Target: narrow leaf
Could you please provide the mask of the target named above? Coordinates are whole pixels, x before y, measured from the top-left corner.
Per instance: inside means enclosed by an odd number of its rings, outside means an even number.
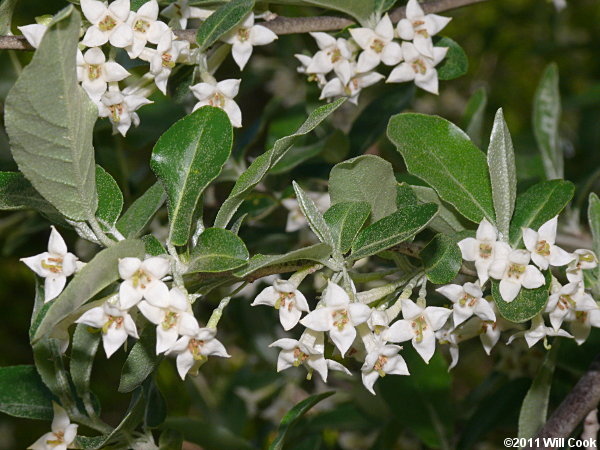
[[[112,176],[97,164],[96,169],[96,186],[98,198],[98,207],[96,213],[96,217],[106,224],[111,226],[115,224],[121,213],[123,206],[123,196],[117,183]]]
[[[221,272],[234,269],[242,266],[247,263],[249,256],[248,251],[243,241],[232,231],[219,228],[207,228],[199,237],[196,247],[193,249],[187,273],[200,272]]]
[[[334,242],[334,248],[343,254],[349,251],[358,233],[366,221],[370,213],[370,205],[365,202],[342,202],[334,205],[325,213],[323,217],[331,232]]]
[[[415,185],[411,187],[419,201],[425,203],[431,202],[438,204],[438,212],[429,225],[433,230],[439,233],[450,234],[461,231],[465,229],[455,213],[450,210],[441,200],[434,189],[424,186],[419,186]]]
[[[451,282],[457,275],[462,265],[462,258],[461,251],[453,238],[443,234],[438,234],[424,247],[420,253],[424,266],[427,277],[432,283],[439,284],[446,284]]]
[[[198,44],[200,52],[203,52],[225,34],[230,31],[240,23],[252,10],[254,6],[254,0],[233,0],[222,6],[209,16],[201,25],[198,29],[196,36],[196,41]]]
[[[118,392],[125,393],[132,391],[143,383],[159,363],[162,357],[156,355],[156,327],[152,324],[148,324],[142,332],[140,338],[134,345],[128,355],[122,370]]]
[[[127,238],[133,238],[138,236],[164,202],[166,199],[166,194],[164,189],[160,182],[157,182],[148,189],[143,195],[136,199],[119,220],[116,226],[119,231]]]
[[[74,386],[79,396],[84,399],[90,395],[90,381],[94,359],[100,342],[101,333],[97,332],[90,332],[88,326],[84,324],[78,324],[73,335],[71,356],[70,371]]]
[[[300,187],[294,180],[293,182],[293,186],[298,202],[300,209],[306,218],[311,229],[313,231],[320,241],[334,248],[335,246],[332,234],[324,219],[322,214],[318,209],[314,202]]]
[[[482,147],[483,121],[485,116],[485,109],[487,105],[487,92],[485,88],[481,87],[471,96],[465,109],[463,120],[463,127],[462,127],[475,145],[480,148]]]

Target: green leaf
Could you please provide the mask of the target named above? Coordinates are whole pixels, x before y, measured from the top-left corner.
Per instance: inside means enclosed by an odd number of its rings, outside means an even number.
[[[0,412],[16,417],[31,419],[51,420],[53,416],[52,398],[51,394],[42,381],[34,366],[28,365],[23,365],[19,366],[0,367]]]
[[[462,265],[462,254],[455,240],[444,234],[438,234],[421,250],[420,255],[424,265],[427,277],[432,283],[439,284],[446,284],[451,282],[457,275]]]
[[[590,193],[589,197],[588,214],[588,221],[592,236],[592,248],[596,255],[600,254],[600,200],[595,193]],[[599,282],[600,282],[600,268],[596,268],[588,272],[593,281],[589,284],[593,293],[597,295],[600,288]]]
[[[196,41],[198,44],[200,52],[203,52],[225,34],[230,31],[240,23],[252,10],[254,6],[254,0],[233,0],[219,8],[206,19],[199,27],[196,36]]]
[[[121,213],[123,206],[123,196],[117,183],[112,176],[97,164],[96,169],[96,185],[98,200],[98,207],[95,216],[108,226],[113,226],[117,221]]]
[[[265,255],[259,254],[255,255],[249,260],[247,265],[235,271],[234,275],[241,278],[245,277],[260,269],[275,265],[281,265],[303,261],[322,262],[330,257],[332,249],[329,245],[320,243],[314,245],[298,249],[285,254],[271,255]]]
[[[5,126],[10,139],[13,156],[20,169],[40,194],[68,218],[79,221],[93,218],[97,207],[95,181],[94,150],[92,146],[93,127],[97,117],[97,108],[78,84],[76,74],[75,59],[81,24],[79,13],[71,6],[59,13],[61,18],[51,24],[29,65],[25,68],[8,94],[5,107]]]
[[[399,113],[406,109],[410,104],[414,96],[415,90],[414,84],[409,84],[396,87],[390,92],[388,91],[377,97],[360,113],[353,123],[349,134],[351,154],[356,155],[362,154],[372,145],[385,134],[386,126],[391,116]]]
[[[458,218],[441,200],[434,189],[424,186],[418,186],[416,185],[411,187],[419,201],[425,203],[432,202],[438,204],[438,212],[428,226],[438,233],[450,234],[464,230],[464,227]]]
[[[3,0],[0,4],[0,36],[8,35],[11,31],[11,25],[13,13],[18,0]]]
[[[51,218],[56,217],[61,218],[60,213],[37,192],[23,174],[18,172],[0,172],[0,210],[12,210],[33,209]]]
[[[299,206],[302,212],[307,220],[310,227],[320,241],[334,248],[335,246],[331,232],[321,213],[318,209],[314,202],[300,187],[294,180],[293,182],[293,186]]]
[[[243,266],[248,262],[249,254],[244,242],[232,231],[219,228],[208,228],[199,236],[198,243],[192,252],[187,273],[200,272],[222,272],[234,269]]]
[[[330,230],[333,237],[334,244],[334,248],[343,254],[349,251],[357,235],[369,216],[370,212],[370,205],[365,202],[342,202],[334,205],[325,213],[323,217]]]
[[[204,190],[220,173],[231,152],[233,140],[233,130],[227,115],[222,109],[209,106],[205,106],[180,120],[173,125],[160,137],[153,150],[151,164],[152,169],[164,186],[167,193],[170,224],[169,240],[176,245],[185,245],[189,237],[194,213],[198,201]]]
[[[136,257],[140,258],[144,256],[144,246],[142,242],[137,240],[126,240],[117,243],[99,253],[79,271],[67,285],[65,289],[51,304],[35,333],[33,342],[38,341],[50,333],[59,322],[75,312],[79,307],[113,282],[119,279],[118,266],[119,259],[126,257]]]
[[[539,430],[545,425],[548,409],[550,392],[558,351],[557,352],[559,341],[554,341],[551,349],[545,355],[544,360],[537,373],[524,399],[520,410],[518,432],[518,437],[527,439],[535,437]]]
[[[83,399],[90,400],[90,381],[94,359],[99,345],[101,334],[98,329],[91,333],[88,326],[84,324],[78,324],[73,335],[70,367],[70,371],[74,386],[78,395]]]
[[[427,204],[408,206],[374,223],[361,231],[358,235],[352,248],[352,252],[350,258],[354,260],[375,254],[401,243],[407,240],[415,235],[425,227],[435,215],[438,209],[437,205],[428,202]]]
[[[154,236],[150,234],[141,237],[141,239],[144,243],[145,249],[145,253],[152,256],[157,256],[166,254],[167,252],[160,241]]]
[[[166,199],[166,193],[161,183],[157,182],[148,189],[143,195],[136,199],[119,220],[116,226],[119,231],[127,238],[133,238],[138,236],[164,202]]]
[[[516,170],[514,152],[511,136],[504,118],[501,107],[496,114],[488,148],[487,158],[488,162],[497,227],[500,234],[500,239],[507,242],[509,237],[509,227],[515,205],[517,184]]]
[[[222,228],[226,227],[239,207],[249,194],[249,193],[266,175],[273,166],[277,164],[292,147],[298,138],[307,134],[314,130],[319,124],[339,107],[345,100],[343,97],[331,103],[321,106],[313,111],[302,125],[296,132],[289,136],[284,137],[277,140],[272,148],[255,159],[245,172],[238,179],[228,197],[219,210],[214,223],[215,227]]]
[[[441,117],[410,113],[395,115],[390,121],[387,132],[390,140],[394,143],[404,159],[409,172],[425,181],[437,191],[441,199],[451,204],[465,217],[478,224],[485,216],[491,223],[495,221],[490,181],[485,154],[473,144],[465,133],[453,124]]]
[[[335,10],[350,15],[359,21],[363,26],[367,26],[370,18],[371,19],[375,10],[375,0],[304,0],[304,3],[321,7],[330,10]]]
[[[332,168],[329,179],[329,191],[332,205],[342,202],[355,201],[365,201],[371,206],[372,221],[377,221],[391,214],[396,211],[396,187],[397,183],[394,175],[392,165],[387,161],[375,155],[364,155],[340,163]]]
[[[557,64],[553,63],[547,66],[538,85],[534,98],[533,113],[533,118],[534,134],[541,153],[545,171],[548,179],[555,179],[563,177],[564,167],[563,154],[559,140],[559,124],[561,113],[561,106],[559,88],[559,77]]]
[[[303,416],[318,403],[334,394],[334,392],[324,392],[324,393],[313,395],[303,400],[297,404],[285,414],[280,423],[277,434],[269,447],[269,450],[282,450],[288,433],[302,416]]]
[[[156,367],[163,357],[156,355],[156,326],[149,324],[143,330],[138,341],[134,345],[128,355],[122,370],[121,375],[118,392],[124,393],[131,392],[143,383]]]
[[[102,448],[103,443],[105,442],[108,436],[104,435],[91,437],[81,436],[78,435],[75,440],[75,443],[81,448],[85,450],[94,450]]]
[[[482,144],[483,124],[485,116],[485,109],[487,105],[487,92],[485,88],[481,87],[475,91],[475,92],[470,98],[465,109],[463,120],[463,128],[472,141],[477,147],[481,148]]]
[[[131,10],[134,11],[138,11],[141,6],[149,1],[150,0],[131,0]]]
[[[510,242],[511,246],[516,247],[520,245],[522,241],[522,227],[529,228],[536,230],[543,224],[560,213],[572,198],[575,190],[574,185],[570,182],[562,180],[552,180],[539,183],[531,187],[525,192],[517,197],[515,209],[510,227]]]
[[[447,37],[444,37],[434,42],[436,47],[447,47],[448,51],[443,61],[436,67],[439,80],[451,80],[466,74],[468,70],[468,58],[462,47],[453,40]]]
[[[144,383],[143,391],[145,399],[144,424],[144,428],[155,428],[161,425],[164,421],[167,415],[167,405],[164,397],[153,380],[149,378],[148,382]]]
[[[507,302],[502,299],[499,288],[499,282],[492,279],[492,295],[500,313],[503,317],[512,322],[519,323],[525,322],[531,319],[544,310],[549,297],[550,281],[551,276],[548,271],[545,275],[546,281],[545,285],[535,289],[530,289],[522,288],[516,298],[511,302]]]
[[[411,206],[417,204],[417,197],[414,191],[411,186],[406,183],[402,182],[397,184],[396,189],[396,203],[398,210],[406,206]]]

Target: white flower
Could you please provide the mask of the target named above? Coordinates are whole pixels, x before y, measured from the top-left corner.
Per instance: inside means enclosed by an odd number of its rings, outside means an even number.
[[[122,310],[107,301],[101,306],[93,308],[84,313],[80,318],[76,320],[76,323],[82,323],[92,327],[101,329],[104,349],[108,359],[113,354],[124,344],[127,339],[128,335],[137,339],[138,335],[135,323],[127,311]]]
[[[47,25],[37,23],[33,24],[17,27],[32,47],[38,48],[44,35],[47,30]]]
[[[475,315],[485,321],[495,322],[496,318],[495,314],[490,304],[483,296],[482,291],[478,284],[470,283],[465,283],[463,286],[452,284],[440,287],[436,291],[443,295],[454,303],[453,308],[453,321],[455,328],[472,316]]]
[[[434,57],[431,37],[440,31],[450,22],[451,18],[432,14],[425,14],[417,0],[409,0],[406,6],[406,18],[401,19],[397,25],[397,31],[400,38],[406,41],[412,41],[417,50],[422,54],[430,58]]]
[[[570,322],[570,330],[577,344],[579,345],[583,344],[589,335],[592,327],[600,328],[600,309],[597,305],[594,309],[586,311],[576,311],[574,320]]]
[[[328,82],[324,74],[320,73],[310,73],[306,70],[311,63],[313,58],[309,56],[302,54],[295,54],[294,56],[300,61],[301,65],[297,68],[297,72],[303,74],[307,74],[307,80],[310,82],[316,81],[318,86],[321,88]]]
[[[181,29],[186,29],[187,25],[188,19],[205,19],[210,16],[213,12],[212,10],[203,9],[191,6],[188,5],[188,0],[177,0],[166,7],[160,14],[173,20],[177,21]]]
[[[128,53],[131,58],[136,58],[141,54],[147,43],[157,44],[164,34],[171,34],[169,27],[163,22],[158,20],[159,7],[156,0],[150,0],[142,5],[137,12],[131,11],[127,20],[127,24],[131,27],[133,34],[133,38],[131,46],[127,49]]]
[[[137,306],[143,315],[151,322],[157,326],[156,343],[156,353],[159,354],[169,350],[175,343],[180,335],[193,336],[198,332],[199,328],[198,322],[192,314],[191,307],[184,292],[177,288],[173,288],[169,291],[168,300],[168,305],[164,307],[157,307],[144,300],[140,301]]]
[[[366,28],[352,28],[349,30],[353,38],[356,42],[363,50],[358,58],[356,71],[360,73],[371,71],[382,62],[389,66],[398,64],[402,59],[402,51],[401,47],[398,43],[393,41],[394,35],[394,28],[388,15],[386,13],[381,19],[374,29]]]
[[[426,91],[437,95],[439,91],[438,82],[438,74],[435,68],[446,56],[448,49],[447,47],[434,47],[432,51],[433,57],[429,57],[422,55],[412,43],[407,42],[403,42],[402,47],[402,52],[404,56],[404,62],[393,69],[386,81],[388,83],[414,81],[417,86]]]
[[[374,334],[378,336],[384,331],[388,329],[391,320],[388,314],[385,310],[377,310],[373,309],[367,323],[369,328]]]
[[[570,322],[576,320],[578,312],[590,311],[597,309],[597,305],[591,296],[584,291],[582,282],[573,282],[561,287],[558,292],[551,294],[545,311],[549,313],[550,323],[555,330],[559,329],[565,320]]]
[[[383,377],[388,374],[403,375],[410,375],[408,368],[404,359],[398,353],[402,347],[395,345],[382,345],[376,347],[367,354],[365,361],[361,369],[362,379],[363,384],[374,396],[375,394],[373,387],[379,377]]]
[[[474,261],[481,287],[489,278],[488,270],[491,263],[497,257],[497,253],[503,255],[510,252],[510,247],[506,244],[501,242],[497,242],[497,228],[484,218],[479,225],[475,238],[466,238],[457,243],[462,252],[462,258],[467,261]]]
[[[203,106],[209,105],[223,109],[227,114],[233,126],[238,128],[242,126],[242,116],[240,108],[233,99],[238,93],[241,79],[228,79],[218,82],[202,82],[189,87],[194,95],[199,101],[194,107],[194,111]]]
[[[115,0],[108,7],[107,4],[97,0],[81,0],[80,4],[83,13],[86,18],[92,25],[88,28],[82,41],[83,45],[90,47],[97,47],[109,42],[113,47],[123,48],[132,44],[133,40],[133,32],[131,28],[126,22],[130,13],[130,0]]]
[[[92,100],[97,103],[106,91],[108,82],[117,82],[123,80],[131,74],[120,65],[113,61],[106,61],[106,57],[100,48],[94,47],[86,51],[85,54],[78,50],[77,55],[77,75],[78,79],[82,84],[82,86]]]
[[[490,355],[491,351],[500,339],[503,328],[502,327],[499,320],[492,322],[480,321],[480,339],[483,347],[486,354]]]
[[[299,206],[297,199],[293,198],[286,198],[281,201],[282,205],[289,211],[287,219],[285,231],[289,233],[297,231],[307,226],[308,223]],[[323,212],[327,210],[330,206],[330,198],[328,193],[307,192],[307,194],[315,204],[320,211]]]
[[[541,314],[539,314],[532,319],[530,330],[515,333],[508,340],[507,344],[510,344],[515,338],[523,336],[530,348],[542,339],[543,339],[547,336],[560,336],[570,338],[574,337],[563,329],[555,330],[550,327],[545,326],[544,320]]]
[[[427,364],[435,352],[435,342],[436,344],[435,332],[443,326],[452,312],[450,309],[439,307],[423,307],[419,306],[409,299],[402,299],[402,310],[403,320],[399,320],[392,324],[389,329],[382,334],[383,339],[393,342],[402,342],[411,340],[414,348],[421,356]]]
[[[307,73],[327,74],[344,61],[349,60],[352,56],[353,51],[349,43],[346,39],[342,38],[337,39],[327,33],[319,32],[314,32],[310,35],[315,39],[320,50],[312,58],[306,68]]]
[[[183,336],[176,342],[166,354],[168,355],[173,353],[177,354],[176,362],[178,373],[183,380],[188,372],[196,366],[197,367],[206,361],[208,356],[230,357],[222,343],[215,338],[216,333],[216,329],[212,328],[200,328],[194,336]]]
[[[78,258],[73,254],[68,252],[64,239],[52,225],[48,245],[48,251],[31,257],[20,259],[39,276],[45,278],[44,291],[45,297],[44,301],[47,302],[57,297],[65,287],[67,278],[77,271],[77,266]]]
[[[119,304],[121,308],[128,309],[136,305],[143,299],[147,300],[152,306],[167,308],[170,303],[170,299],[168,287],[161,279],[165,277],[169,272],[170,266],[168,259],[159,256],[157,257],[151,257],[143,261],[137,258],[129,257],[120,259],[118,267],[120,277],[124,280],[120,285],[119,294]]]
[[[138,114],[134,112],[142,106],[153,102],[142,96],[123,92],[109,90],[102,96],[98,104],[99,117],[108,117],[112,124],[114,129],[124,136],[125,136],[131,125],[138,126],[140,121]]]
[[[70,424],[70,420],[66,412],[61,406],[54,402],[53,403],[54,416],[51,426],[52,431],[47,433],[42,436],[27,449],[36,450],[63,450],[69,448],[74,448],[72,445],[77,434],[78,424]]]
[[[540,269],[545,270],[550,266],[564,266],[575,258],[570,254],[561,248],[555,245],[557,229],[557,224],[558,216],[556,216],[541,226],[540,226],[537,232],[529,228],[523,228],[522,233],[525,246],[531,253],[531,259]]]
[[[494,260],[489,269],[489,275],[493,278],[500,280],[499,289],[503,300],[507,302],[512,302],[518,295],[522,287],[529,289],[537,288],[544,285],[545,281],[543,274],[534,266],[529,264],[531,257],[530,253],[525,250],[518,249],[512,251],[507,255]]]
[[[185,41],[176,40],[171,33],[165,33],[161,36],[156,49],[145,48],[139,56],[141,59],[150,62],[150,72],[154,77],[155,84],[162,93],[166,95],[166,89],[169,76],[176,63],[181,57],[186,58],[189,56],[189,42]]]
[[[588,270],[596,268],[598,264],[598,261],[597,257],[593,251],[585,249],[576,249],[573,254],[574,259],[568,266],[566,272],[567,277],[570,282],[583,281],[583,270]]]
[[[370,86],[378,82],[384,78],[384,75],[374,72],[369,72],[359,73],[356,68],[356,64],[345,61],[336,66],[334,70],[337,76],[326,83],[321,92],[320,99],[339,97],[348,97],[351,103],[357,104],[359,95],[362,89]],[[350,77],[346,76],[350,73]]]
[[[249,59],[253,51],[253,46],[259,46],[266,45],[277,39],[277,35],[269,29],[261,25],[254,25],[254,13],[250,13],[241,24],[222,38],[225,42],[232,45],[232,55],[239,68],[243,70]]]
[[[272,286],[265,288],[255,299],[251,306],[262,305],[271,306],[279,310],[279,317],[281,324],[286,331],[292,329],[299,321],[303,311],[309,313],[309,307],[305,297],[299,290],[297,290],[295,285],[289,281],[283,280],[275,280]]]
[[[329,332],[330,337],[338,349],[343,357],[352,344],[357,334],[354,327],[367,321],[371,312],[370,308],[366,305],[359,303],[350,303],[350,299],[346,291],[336,284],[329,281],[322,300],[324,306],[318,308],[309,314],[300,321],[301,324],[310,329],[316,331]]]

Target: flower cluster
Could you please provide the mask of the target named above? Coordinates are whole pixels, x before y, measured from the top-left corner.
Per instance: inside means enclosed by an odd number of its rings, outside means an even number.
[[[433,14],[425,14],[417,0],[409,0],[406,9],[406,16],[394,27],[388,15],[384,15],[374,28],[350,28],[350,39],[337,38],[322,32],[311,33],[320,50],[311,57],[303,54],[295,55],[302,65],[298,71],[307,75],[310,81],[316,81],[322,90],[321,99],[343,96],[356,104],[361,90],[382,80],[386,77],[375,70],[379,65],[394,66],[385,82],[394,83],[413,81],[419,87],[434,94],[438,94],[438,77],[436,67],[445,57],[448,49],[444,47],[435,47],[431,38],[447,25],[451,19]],[[329,80],[325,77],[329,74],[334,74]],[[402,41],[397,43],[396,37]]]

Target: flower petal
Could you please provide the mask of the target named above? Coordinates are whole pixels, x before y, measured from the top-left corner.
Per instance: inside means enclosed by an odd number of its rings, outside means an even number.
[[[168,274],[170,270],[170,264],[168,258],[157,256],[159,257],[152,257],[147,259],[142,263],[141,268],[143,271],[155,278],[160,280]]]
[[[413,346],[426,363],[428,363],[433,355],[435,351],[435,345],[436,341],[434,333],[425,331],[422,335],[423,337],[421,341],[418,343],[416,337],[412,339]]]
[[[157,355],[164,352],[168,350],[176,343],[178,336],[177,329],[173,328],[166,330],[160,324],[156,328],[156,353]]]
[[[167,285],[163,282],[158,280],[154,280],[149,283],[143,291],[143,295],[146,300],[151,304],[158,307],[167,307],[169,304],[169,291]]]
[[[517,296],[521,288],[521,284],[506,279],[502,279],[499,284],[499,288],[502,299],[506,302],[512,302]]]
[[[249,34],[249,39],[253,46],[258,46],[267,45],[277,39],[278,37],[274,32],[267,28],[263,26],[259,25],[255,25],[250,29]]]
[[[46,276],[44,285],[45,303],[58,297],[63,290],[66,284],[66,276],[62,275],[55,276],[47,277]]]
[[[232,47],[232,55],[234,60],[242,71],[253,53],[253,47],[250,42],[246,41],[247,42],[235,42]]]
[[[358,325],[367,321],[371,314],[371,308],[364,304],[360,303],[352,303],[348,306],[348,310],[351,321],[354,326]]]
[[[299,322],[304,326],[312,330],[317,331],[329,331],[333,327],[332,310],[329,308],[325,307],[323,308],[319,308],[310,313]]]
[[[465,291],[462,286],[454,284],[449,284],[436,289],[436,291],[450,300],[455,303],[463,296]]]
[[[387,341],[394,342],[402,342],[410,340],[415,336],[414,332],[411,325],[411,322],[407,320],[398,320],[390,326],[390,328],[386,330],[382,333],[382,338]]]
[[[302,314],[301,311],[295,308],[288,308],[287,306],[279,308],[279,316],[280,322],[283,328],[287,331],[295,327],[299,320]]]
[[[525,273],[522,279],[522,283],[523,287],[530,289],[537,288],[545,284],[545,279],[543,275],[538,268],[532,265],[528,265],[526,268]]]
[[[111,326],[106,333],[102,335],[103,344],[104,348],[107,358],[109,358],[124,344],[127,339],[127,333],[124,328],[114,328],[114,326]]]
[[[441,307],[427,307],[424,312],[432,326],[434,332],[442,327],[446,322],[448,318],[452,312],[450,309]]]
[[[337,326],[330,329],[329,334],[330,337],[340,352],[343,358],[347,351],[352,345],[356,336],[356,331],[354,327],[348,324],[340,330]]]
[[[195,361],[192,354],[188,351],[184,351],[177,356],[176,363],[177,369],[180,377],[183,381],[189,371],[193,366]]]

